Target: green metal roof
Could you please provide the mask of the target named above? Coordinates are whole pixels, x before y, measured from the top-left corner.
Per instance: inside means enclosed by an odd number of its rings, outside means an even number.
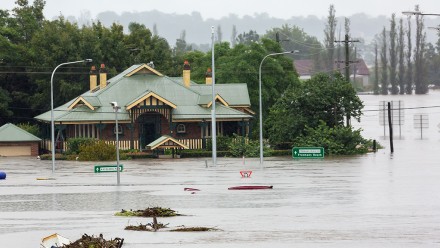
[[[14,142],[33,141],[41,141],[41,139],[26,131],[10,123],[8,123],[0,127],[0,142]]]
[[[91,110],[87,107],[81,106],[71,109],[67,109],[77,98],[74,99],[54,109],[54,120],[57,122],[68,122],[87,121],[91,122],[114,121],[115,115],[110,102],[117,102],[121,108],[117,119],[123,121],[130,121],[129,114],[126,107],[142,97],[148,92],[153,92],[163,98],[171,102],[178,107],[172,111],[173,119],[200,119],[200,115],[204,118],[210,114],[211,108],[206,108],[200,105],[200,101],[208,103],[211,101],[210,96],[212,89],[210,85],[203,85],[193,84],[188,88],[184,87],[182,78],[174,78],[152,74],[136,73],[128,77],[126,75],[143,65],[132,66],[120,74],[108,80],[108,84],[105,88],[97,90],[93,92],[88,91],[81,95],[85,100],[95,107],[95,110]],[[221,95],[224,100],[231,106],[250,106],[247,84],[216,84],[216,94]],[[222,119],[251,118],[252,116],[225,106],[220,105],[217,111],[217,118]],[[35,117],[36,119],[49,122],[51,119],[49,111]]]
[[[84,100],[86,101],[94,107],[98,107],[102,106],[102,105],[98,97],[94,96],[83,96]]]
[[[187,148],[189,147],[175,139],[170,136],[166,135],[164,135],[147,145],[149,147],[153,150],[160,146],[164,143],[168,141],[172,141],[175,144],[185,149],[189,149]]]

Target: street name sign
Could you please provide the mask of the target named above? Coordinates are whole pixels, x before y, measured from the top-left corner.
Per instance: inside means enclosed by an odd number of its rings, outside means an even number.
[[[324,148],[322,147],[293,147],[292,152],[292,157],[295,158],[324,158]]]
[[[94,171],[95,173],[110,172],[117,172],[117,165],[95,165],[94,167]],[[119,171],[122,172],[123,170],[123,165],[119,165]]]

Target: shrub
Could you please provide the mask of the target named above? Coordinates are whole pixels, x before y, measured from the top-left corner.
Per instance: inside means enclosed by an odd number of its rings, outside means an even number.
[[[78,154],[81,145],[88,145],[94,143],[96,140],[92,138],[70,138],[67,140],[67,144],[69,151],[69,153]]]
[[[40,133],[39,126],[35,124],[31,124],[28,122],[26,123],[21,123],[17,125],[20,128],[34,135],[35,136],[39,137],[40,135]]]
[[[181,158],[188,158],[205,157],[212,157],[212,151],[200,150],[181,150],[180,152]],[[231,153],[228,151],[217,151],[217,157],[226,157],[231,156]]]
[[[80,146],[79,151],[79,159],[82,161],[105,161],[116,160],[116,149],[114,145],[112,145],[108,144],[103,141],[97,141],[90,144],[85,144]]]
[[[242,141],[242,137],[234,134],[234,139],[230,142],[229,146],[229,150],[230,152],[233,157],[243,157],[241,156],[250,157],[258,157],[260,154],[260,146],[259,141],[253,140],[249,140],[248,142],[244,142]],[[272,156],[271,151],[273,150],[269,149],[266,145],[263,145],[263,150],[264,156]]]
[[[328,127],[324,122],[321,122],[319,126],[315,128],[306,127],[306,135],[301,135],[295,142],[295,146],[309,146],[324,147],[326,154],[335,155],[344,155],[363,154],[368,152],[368,149],[372,142],[373,141],[364,139],[361,135],[361,129],[355,130],[354,131],[352,127],[336,126],[333,128]]]
[[[232,137],[224,136],[217,136],[216,139],[216,149],[219,151],[227,151],[229,148],[230,143],[234,140],[233,139]],[[212,151],[212,139],[208,138],[210,139],[206,139],[206,148],[208,151]],[[239,137],[238,135],[237,137]]]

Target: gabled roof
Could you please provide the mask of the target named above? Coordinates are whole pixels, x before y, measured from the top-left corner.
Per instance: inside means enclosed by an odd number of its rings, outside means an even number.
[[[207,106],[212,99],[206,96],[213,94],[211,85],[201,85],[193,83],[189,88],[184,86],[182,78],[173,78],[164,76],[152,68],[144,64],[134,65],[107,81],[107,86],[93,91],[88,91],[66,103],[54,109],[54,122],[61,123],[86,122],[92,123],[105,122],[114,122],[115,114],[110,103],[117,102],[119,106],[125,106],[119,110],[118,120],[123,121],[130,121],[129,110],[135,106],[162,105],[168,105],[173,109],[171,113],[173,119],[178,119],[185,115],[185,120],[196,119],[200,119],[199,115],[205,116],[206,114],[210,115],[210,109],[200,105],[200,101],[205,102]],[[217,101],[223,103],[224,109],[217,111],[223,111],[223,115],[218,116],[219,119],[224,118],[232,119],[243,118],[252,118],[252,115],[232,109],[234,107],[250,107],[250,100],[247,85],[243,84],[216,84]],[[49,111],[35,117],[36,119],[49,122],[51,119]]]
[[[0,142],[14,142],[33,141],[41,141],[41,139],[26,131],[10,123],[8,123],[0,127]]]
[[[152,150],[159,148],[180,148],[189,149],[189,147],[175,139],[167,135],[164,135],[147,145]]]
[[[89,109],[94,110],[95,110],[96,107],[101,107],[101,103],[97,97],[95,96],[79,96],[76,100],[75,99],[71,105],[67,108],[69,109],[73,109],[81,103],[87,106]]]
[[[154,74],[158,76],[163,76],[162,74],[151,67],[145,64],[142,64],[142,65],[138,67],[130,72],[126,74],[126,77],[129,77],[137,73],[138,74]]]
[[[212,103],[212,95],[200,95],[199,99],[198,104],[208,108],[211,107]],[[229,106],[229,104],[218,94],[216,94],[215,99],[216,102],[220,102],[225,106]]]
[[[154,99],[154,105],[160,105],[164,104],[169,106],[173,108],[176,108],[177,106],[171,102],[154,93],[155,92],[148,91],[142,94],[131,102],[126,105],[126,110],[128,110],[139,104],[143,102],[145,102],[145,105],[150,105],[150,102],[153,102]]]

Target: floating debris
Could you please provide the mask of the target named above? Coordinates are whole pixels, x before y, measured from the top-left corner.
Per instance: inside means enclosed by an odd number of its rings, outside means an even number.
[[[172,232],[196,232],[213,231],[218,231],[220,230],[216,228],[204,227],[180,227],[180,228],[169,230]]]
[[[159,229],[165,228],[167,227],[169,223],[165,224],[158,222],[157,221],[156,217],[153,217],[153,222],[145,224],[145,225],[140,224],[137,226],[130,225],[125,227],[125,230],[144,231],[156,231]]]
[[[97,248],[121,248],[123,244],[124,239],[122,238],[117,238],[109,240],[104,239],[102,234],[101,233],[98,237],[90,236],[84,233],[81,238],[70,244],[65,245],[60,247],[63,248],[92,248],[90,247]]]
[[[179,214],[175,211],[169,208],[154,207],[152,208],[148,208],[144,210],[126,210],[122,209],[121,212],[118,212],[114,215],[118,216],[137,217],[166,217],[181,216],[181,214]]]
[[[56,233],[53,234],[43,238],[41,243],[41,247],[44,248],[61,247],[62,245],[66,245],[71,243],[72,242],[68,239]]]
[[[201,191],[199,189],[195,188],[184,188],[184,191]]]

